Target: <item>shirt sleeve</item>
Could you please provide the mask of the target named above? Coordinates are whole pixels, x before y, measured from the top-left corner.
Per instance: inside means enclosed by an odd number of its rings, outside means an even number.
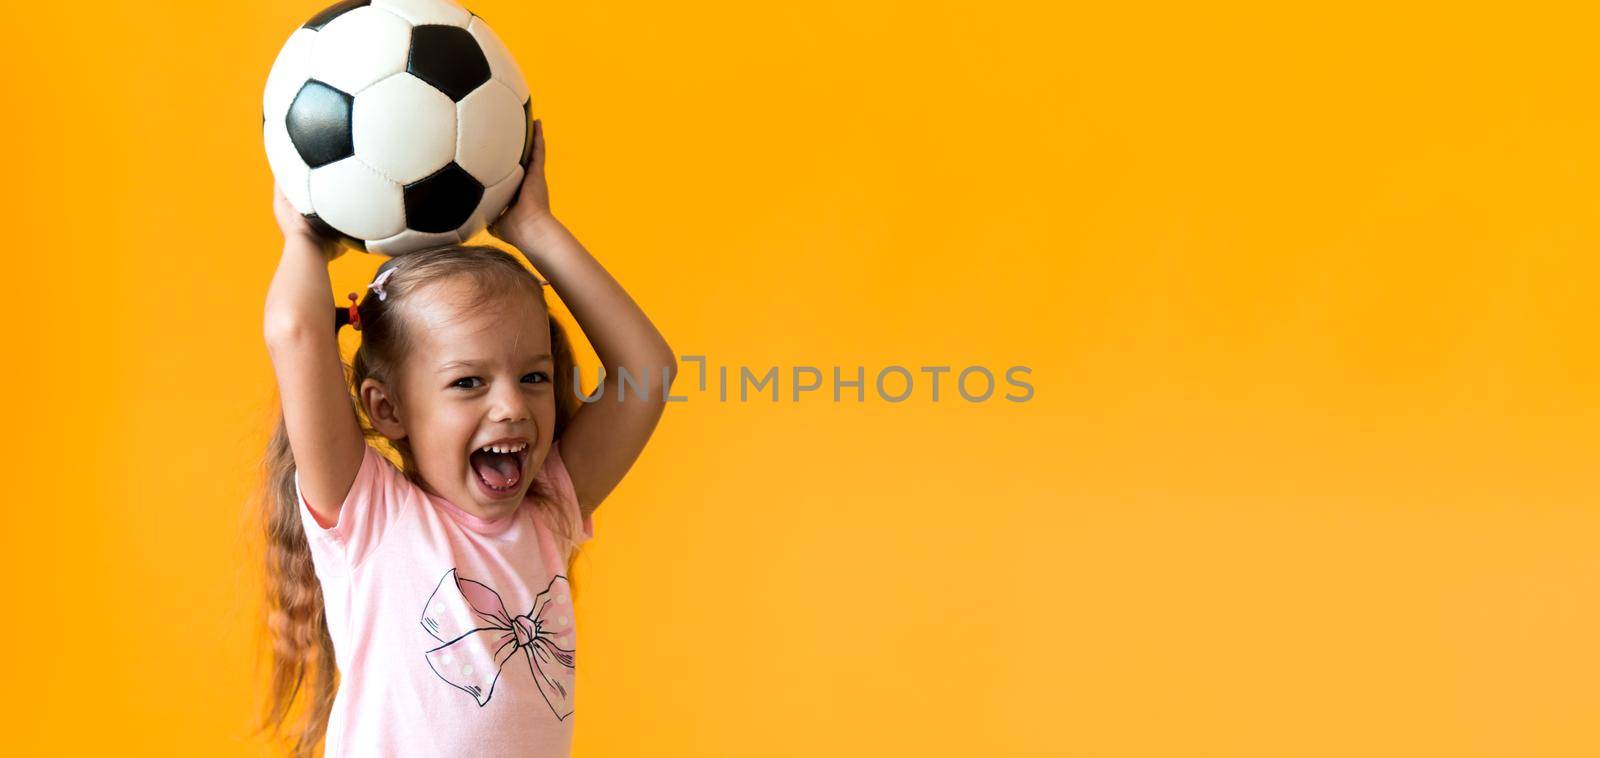
[[[568,471],[559,450],[560,446],[558,439],[552,446],[541,468],[541,477],[550,483],[561,506],[562,512],[573,526],[573,533],[576,544],[581,544],[592,538],[594,529],[592,514],[583,515]]]
[[[364,454],[358,473],[340,507],[335,524],[326,524],[310,507],[301,487],[297,469],[294,478],[302,524],[314,548],[343,557],[344,566],[351,568],[358,566],[376,549],[387,532],[398,519],[398,512],[404,501],[404,487],[410,483],[397,468],[371,445],[364,445]]]

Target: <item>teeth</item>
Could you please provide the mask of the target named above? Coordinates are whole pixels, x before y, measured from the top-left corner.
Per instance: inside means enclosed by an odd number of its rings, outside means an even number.
[[[523,451],[527,447],[526,443],[517,443],[519,444],[509,446],[501,445],[490,445],[479,449],[482,451],[488,452],[509,453],[514,453]]]

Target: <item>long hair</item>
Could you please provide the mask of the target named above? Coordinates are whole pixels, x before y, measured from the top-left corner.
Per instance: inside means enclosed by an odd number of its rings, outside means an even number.
[[[294,483],[295,465],[280,407],[277,424],[260,465],[264,481],[258,509],[265,536],[266,629],[271,641],[271,675],[269,696],[257,732],[270,729],[274,735],[287,734],[295,758],[309,757],[324,737],[338,683],[332,642],[326,622],[323,598],[301,519]],[[394,387],[402,360],[416,343],[405,318],[405,305],[425,285],[463,277],[472,283],[464,309],[476,309],[499,297],[524,293],[549,311],[542,285],[518,259],[496,247],[451,245],[393,257],[380,266],[379,273],[393,269],[383,286],[384,299],[369,290],[357,305],[361,339],[351,364],[346,366],[351,401],[367,444],[392,447],[401,459],[400,469],[412,482],[421,482],[409,439],[389,440],[375,429],[358,398],[358,390],[368,377]],[[548,314],[556,403],[554,439],[558,439],[578,407],[572,348],[565,331],[553,314]],[[536,477],[530,485],[530,499],[576,557],[573,529],[547,483]],[[340,314],[329,327],[335,330],[348,320]],[[290,719],[297,704],[303,704],[304,715]]]

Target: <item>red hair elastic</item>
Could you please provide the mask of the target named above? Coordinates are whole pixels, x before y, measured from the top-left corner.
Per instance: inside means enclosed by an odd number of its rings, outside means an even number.
[[[357,305],[357,296],[353,291],[347,295],[351,303],[348,307],[349,323],[356,331],[361,331],[361,323],[359,311]]]

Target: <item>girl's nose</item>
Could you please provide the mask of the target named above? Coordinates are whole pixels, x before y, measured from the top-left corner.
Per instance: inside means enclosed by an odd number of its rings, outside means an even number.
[[[531,411],[527,399],[518,388],[513,388],[508,391],[503,391],[497,394],[494,415],[495,421],[512,423],[531,419]]]

